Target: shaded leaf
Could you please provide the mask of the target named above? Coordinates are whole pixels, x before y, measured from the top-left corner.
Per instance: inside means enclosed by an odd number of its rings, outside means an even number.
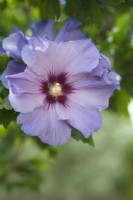
[[[90,138],[84,138],[84,136],[77,130],[73,128],[72,131],[72,135],[71,136],[78,141],[80,140],[84,143],[88,143],[89,145],[94,146],[94,142],[91,134],[89,137]]]
[[[45,143],[42,143],[38,137],[35,137],[33,138],[36,143],[39,147],[40,149],[44,150],[48,150],[48,152],[51,158],[56,158],[58,154],[58,147],[52,146]]]
[[[6,67],[9,60],[9,57],[5,54],[4,54],[0,56],[0,74],[2,74]]]
[[[5,127],[7,127],[10,123],[11,121],[15,121],[17,114],[15,111],[11,110],[2,109],[1,111],[0,109],[0,124],[1,124]]]
[[[2,10],[6,8],[7,6],[7,0],[0,0],[0,10]]]
[[[59,0],[43,0],[41,4],[39,6],[40,15],[42,19],[49,19],[53,18],[54,19],[58,19],[60,16],[60,7]]]
[[[98,3],[96,2],[98,1],[92,0],[90,3],[90,12],[89,10],[92,21],[93,25],[94,23],[100,28],[103,22],[103,18],[102,11],[100,8]]]
[[[12,108],[8,99],[8,97],[7,97],[3,99],[2,103],[0,103],[0,109],[3,109],[4,108],[8,110],[12,110]]]
[[[109,5],[115,5],[126,2],[126,0],[103,0],[103,2]]]
[[[110,102],[110,109],[112,109],[112,110],[128,117],[129,115],[128,109],[128,105],[131,99],[131,98],[124,89],[121,89],[121,91],[115,91],[115,95],[111,97]]]

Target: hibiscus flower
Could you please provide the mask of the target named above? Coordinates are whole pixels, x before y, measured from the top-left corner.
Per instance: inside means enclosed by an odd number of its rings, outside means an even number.
[[[94,132],[98,130],[102,125],[102,120],[100,112],[108,107],[109,98],[113,93],[114,89],[119,88],[119,76],[113,71],[107,58],[99,52],[98,48],[93,43],[90,39],[84,39],[66,42],[53,42],[42,37],[33,37],[27,42],[29,43],[22,48],[22,59],[27,66],[26,70],[21,73],[7,76],[9,84],[9,99],[11,104],[15,111],[20,112],[20,113],[17,119],[17,123],[22,125],[22,130],[27,134],[33,136],[38,136],[42,142],[56,146],[65,143],[70,138],[72,127],[73,127],[80,131],[86,139]]]

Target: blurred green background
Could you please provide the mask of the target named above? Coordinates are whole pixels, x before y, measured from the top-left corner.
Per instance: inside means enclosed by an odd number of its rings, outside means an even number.
[[[133,92],[133,1],[131,0],[33,0],[0,0],[0,42],[11,33],[14,26],[18,26],[27,34],[29,33],[28,28],[31,23],[41,19],[53,19],[58,22],[57,29],[59,30],[66,19],[71,18],[77,18],[83,22],[81,29],[84,30],[87,36],[92,38],[101,51],[111,59],[112,65],[122,78],[120,91],[116,91],[110,101],[110,106],[108,110],[103,112],[103,127],[98,133],[94,133],[93,136],[95,147],[90,146],[77,141],[72,138],[65,145],[58,147],[54,147],[41,143],[37,138],[26,136],[15,123],[16,115],[6,100],[9,92],[0,85],[0,200],[6,200],[10,198],[12,200],[25,200],[36,199],[40,200],[44,199],[51,200],[89,200],[133,200],[133,102],[132,100]],[[0,64],[0,74],[4,70]]]

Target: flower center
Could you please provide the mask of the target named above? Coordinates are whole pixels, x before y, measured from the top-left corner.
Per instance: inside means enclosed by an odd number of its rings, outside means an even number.
[[[62,96],[63,95],[62,88],[61,84],[57,83],[53,84],[49,83],[48,85],[49,89],[49,94],[54,97],[57,98],[58,96]]]

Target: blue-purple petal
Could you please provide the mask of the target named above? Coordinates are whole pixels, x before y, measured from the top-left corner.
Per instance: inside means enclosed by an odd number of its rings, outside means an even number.
[[[34,109],[44,105],[43,104],[46,96],[46,95],[40,92],[40,88],[39,83],[37,80],[36,75],[34,75],[34,73],[27,72],[27,70],[24,72],[19,74],[11,75],[7,76],[9,88],[10,90],[9,95],[9,99],[13,108],[17,111],[19,112],[26,113],[32,112]],[[34,82],[33,80],[34,77]]]
[[[43,101],[44,103],[45,96],[41,94],[39,95],[27,93],[19,94],[15,94],[10,90],[9,96],[9,100],[11,104],[11,105],[14,109],[15,111],[23,113],[27,113],[31,112],[35,109],[41,106],[43,106]]]
[[[41,38],[36,38],[35,41],[33,37],[32,42],[31,42],[23,48],[22,53],[22,58],[31,70],[38,74],[42,74],[43,76],[47,76],[47,75],[50,71],[56,74],[63,73],[68,73],[73,75],[85,72],[89,73],[95,68],[96,68],[99,62],[100,55],[99,51],[90,39],[85,39],[69,42],[62,42],[58,44],[56,42],[46,41]]]
[[[72,102],[66,107],[62,106],[57,104],[56,108],[58,117],[61,120],[66,120],[67,123],[81,132],[85,138],[88,138],[93,132],[98,130],[102,125],[102,119],[100,114],[98,110],[92,108],[88,109],[85,107],[81,106],[77,104],[74,103],[76,102]]]
[[[79,29],[78,28],[81,24],[82,23],[78,20],[74,19],[69,19],[71,20],[67,20],[64,25],[63,27],[57,35],[55,39],[55,40],[57,43],[62,42],[77,40],[85,38],[85,33]]]
[[[68,42],[62,42],[58,44],[57,49],[55,54],[56,56],[56,61],[55,68],[59,66],[62,66],[63,69],[70,74],[75,75],[73,74],[85,73],[83,72],[89,73],[95,68],[96,68],[99,62],[100,54],[98,49],[97,48],[90,39],[81,39],[83,40],[79,40]]]
[[[7,80],[6,76],[9,75],[17,74],[22,72],[26,69],[26,65],[23,63],[17,63],[13,60],[9,61],[9,62],[6,69],[4,71],[1,76],[1,80],[3,85],[7,88],[9,88],[8,84],[8,80]]]
[[[60,145],[66,142],[69,138],[71,134],[71,129],[64,121],[60,120],[59,121],[56,113],[54,108],[45,108],[41,107],[36,109],[31,113],[24,114],[20,114],[17,119],[17,123],[22,124],[22,129],[26,134],[34,136],[38,136],[43,142],[54,146]]]
[[[42,107],[35,109],[33,112],[29,113],[24,113],[26,114],[23,113],[18,116],[17,121],[18,124],[22,124],[22,128],[21,128],[26,134],[30,135],[35,136],[39,135],[40,132],[44,130],[45,130],[45,120],[44,122],[45,114],[46,114],[42,108]]]
[[[12,93],[17,94],[15,95],[24,94],[28,94],[26,93],[32,94],[36,94],[38,97],[40,93],[40,89],[42,85],[43,77],[39,76],[38,76],[27,68],[26,69],[23,73],[19,73],[14,75],[7,76],[7,78],[10,84],[10,86]],[[34,83],[33,81],[34,79]]]
[[[0,40],[0,56],[4,54],[5,52],[5,51],[2,46],[2,42]]]
[[[12,33],[16,33],[21,32],[23,31],[19,28],[21,27],[19,27],[15,25],[15,26],[12,27]]]
[[[105,55],[101,54],[101,55],[98,66],[94,69],[93,70],[91,74],[91,76],[95,76],[100,77],[107,83],[110,85],[114,86],[115,88],[120,89],[119,83],[120,83],[121,78],[112,68],[110,61]]]
[[[23,48],[27,43],[27,39],[25,37],[22,32],[17,32],[19,33],[13,33],[8,36],[8,37],[3,40],[3,48],[9,56],[13,57],[15,59],[19,59],[17,60],[21,59],[21,52]]]
[[[50,40],[54,40],[55,34],[55,30],[56,22],[55,24],[54,20],[42,20],[40,21],[39,21],[35,23],[33,23],[30,27],[31,30],[33,34],[33,36],[37,36],[44,37],[42,36],[47,35]]]
[[[65,144],[63,143],[67,142],[70,137],[71,133],[71,129],[69,125],[63,120],[59,120],[56,112],[54,108],[53,110],[52,106],[49,110],[44,111],[44,115],[42,116],[46,116],[42,119],[44,119],[45,127],[45,129],[39,134],[39,138],[40,138],[42,142],[55,146]]]

